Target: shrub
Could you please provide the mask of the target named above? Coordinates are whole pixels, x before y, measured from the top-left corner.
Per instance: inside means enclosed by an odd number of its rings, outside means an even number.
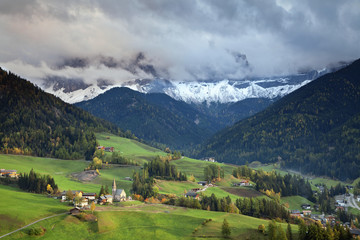
[[[40,227],[33,227],[28,230],[28,235],[33,236],[38,236],[44,234],[45,230],[44,228]]]
[[[258,231],[262,233],[263,235],[265,232],[265,228],[264,224],[262,224],[258,226]]]

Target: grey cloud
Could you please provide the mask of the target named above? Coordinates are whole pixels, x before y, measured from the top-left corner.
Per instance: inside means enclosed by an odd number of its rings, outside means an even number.
[[[47,88],[52,86],[53,90],[56,91],[62,88],[64,88],[64,92],[66,93],[74,91],[81,89],[85,89],[91,85],[84,83],[83,79],[77,78],[79,79],[72,79],[66,78],[59,76],[46,76],[45,81],[44,87]]]
[[[90,63],[88,59],[86,58],[74,57],[76,58],[69,58],[65,59],[58,65],[57,66],[58,69],[62,69],[66,67],[77,68],[84,68],[88,67]]]
[[[0,1],[0,46],[0,65],[15,68],[10,70],[24,74],[30,71],[29,77],[46,80],[48,76],[60,76],[70,79],[82,79],[96,83],[98,79],[107,79],[112,82],[122,82],[140,78],[168,78],[174,80],[186,80],[231,78],[232,79],[263,75],[279,75],[309,68],[319,69],[332,62],[352,60],[360,56],[358,44],[360,40],[360,1],[266,0],[229,0],[225,1],[211,0],[175,0],[171,1],[167,0],[92,0],[74,1],[15,0],[11,1]]]

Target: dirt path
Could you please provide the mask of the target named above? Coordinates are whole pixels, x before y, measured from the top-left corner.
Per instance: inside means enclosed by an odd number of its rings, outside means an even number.
[[[41,221],[51,218],[62,215],[66,214],[69,212],[65,212],[63,213],[54,215],[43,218],[35,221],[25,226],[11,232],[1,236],[0,237],[1,238],[5,237],[19,231],[28,227]]]

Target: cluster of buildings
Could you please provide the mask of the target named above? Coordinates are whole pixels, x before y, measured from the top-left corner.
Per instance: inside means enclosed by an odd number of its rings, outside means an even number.
[[[0,177],[6,177],[17,178],[19,174],[17,174],[17,170],[10,170],[4,169],[0,169]]]
[[[185,197],[190,197],[195,199],[199,199],[200,197],[200,192],[201,192],[205,191],[208,187],[212,187],[214,186],[213,184],[208,182],[209,181],[198,181],[200,182],[196,182],[201,186],[203,186],[203,188],[194,188],[188,191],[185,195]]]
[[[114,180],[112,187],[112,195],[108,194],[104,195],[98,197],[96,193],[85,193],[81,191],[72,191],[74,198],[69,201],[73,201],[74,205],[79,208],[89,208],[90,204],[95,201],[95,204],[101,204],[99,205],[107,204],[111,204],[114,202],[120,202],[129,201],[133,199],[129,196],[127,198],[125,190],[123,189],[117,189],[115,179]],[[61,201],[67,201],[67,191],[63,191],[61,194]],[[81,196],[81,200],[79,201],[75,199],[75,198],[76,193],[80,198]]]
[[[215,157],[205,157],[207,158],[202,158],[201,160],[209,162],[216,162]]]

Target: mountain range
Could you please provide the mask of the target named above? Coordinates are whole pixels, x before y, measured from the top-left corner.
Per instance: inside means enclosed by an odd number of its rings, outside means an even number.
[[[216,81],[212,80],[206,81],[190,81],[176,82],[158,78],[150,79],[140,79],[114,84],[101,78],[94,84],[90,84],[80,79],[70,79],[54,76],[46,78],[40,86],[47,92],[59,97],[64,101],[70,103],[75,103],[92,99],[101,94],[115,87],[126,87],[142,93],[163,93],[177,100],[180,100],[190,104],[215,103],[232,103],[251,98],[261,98],[274,99],[282,97],[297,89],[315,79],[325,74],[334,70],[334,68],[325,68],[319,71],[314,70],[304,73],[285,76],[280,76],[231,80],[224,80]],[[336,68],[343,67],[344,63],[336,67]]]
[[[360,170],[360,81],[360,59],[350,65],[333,73],[326,74],[279,100],[263,111],[247,119],[240,121],[216,134],[203,145],[197,156],[215,156],[219,161],[240,164],[252,161],[271,162],[281,162],[282,166],[318,175],[326,175],[340,179],[357,178]]]
[[[126,88],[114,88],[88,101],[75,104],[99,117],[98,118],[45,92],[27,81],[9,72],[0,70],[0,98],[1,104],[0,119],[2,123],[0,129],[1,151],[54,157],[68,159],[89,158],[96,145],[94,131],[109,131],[121,136],[134,137],[129,131],[123,132],[120,128],[131,131],[148,142],[162,147],[169,146],[173,149],[186,149],[193,157],[214,157],[219,161],[240,164],[252,161],[271,162],[280,162],[282,166],[319,175],[325,175],[341,179],[357,177],[360,169],[360,139],[360,89],[359,85],[360,67],[360,59],[350,65],[335,72],[326,74],[281,98],[250,98],[240,101],[226,103],[207,101],[199,103],[176,100],[165,93],[143,93]],[[272,82],[268,81],[265,85],[270,88]]]
[[[316,77],[325,74],[328,70],[324,69],[323,71],[311,71],[307,73],[278,78],[271,78],[259,80],[252,80],[232,81],[226,80],[215,82],[172,82],[158,79],[152,80],[138,80],[127,87],[118,87],[112,88],[92,99],[75,104],[98,117],[105,119],[124,129],[129,129],[138,137],[155,146],[168,146],[176,149],[189,150],[202,143],[216,132],[256,113],[263,110],[284,95],[306,84]],[[64,89],[65,85],[61,88],[56,84],[56,90]]]

